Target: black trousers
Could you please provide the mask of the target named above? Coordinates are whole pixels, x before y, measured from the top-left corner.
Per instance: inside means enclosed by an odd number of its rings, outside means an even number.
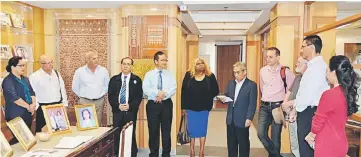
[[[274,121],[272,113],[272,109],[279,107],[281,105],[265,105],[262,103],[259,110],[258,130],[257,133],[258,137],[262,143],[269,154],[269,157],[280,157],[281,139],[282,124],[276,124]],[[268,132],[270,124],[271,126],[271,139],[268,135]]]
[[[136,140],[136,125],[138,109],[136,109],[131,112],[125,111],[118,112],[114,113],[113,111],[113,123],[114,127],[120,127],[115,135],[115,151],[117,157],[119,153],[120,136],[120,133],[122,129],[128,122],[133,121],[133,127],[132,140],[131,157],[136,157],[138,152]]]
[[[159,157],[160,133],[160,129],[162,133],[162,157],[170,157],[171,147],[171,132],[173,108],[173,104],[171,99],[166,99],[168,100],[165,100],[160,103],[155,103],[154,101],[150,100],[148,102],[146,106],[146,110],[148,122],[149,136],[149,143],[150,152],[149,156],[152,157]]]
[[[249,127],[245,128],[240,128],[234,125],[234,123],[230,124],[232,125],[227,125],[227,141],[228,153],[228,157],[249,157],[250,155],[250,148],[249,131]]]
[[[36,111],[36,132],[41,132],[41,129],[45,126],[46,122],[45,120],[43,111],[41,107],[42,106],[52,105],[56,104],[60,104],[63,102],[59,101],[61,102],[44,103],[39,103],[39,106],[37,110]]]
[[[314,151],[309,145],[305,139],[305,138],[310,132],[311,131],[312,119],[317,109],[317,107],[307,107],[304,111],[301,112],[297,112],[297,131],[299,147],[300,157],[313,157],[314,155]]]

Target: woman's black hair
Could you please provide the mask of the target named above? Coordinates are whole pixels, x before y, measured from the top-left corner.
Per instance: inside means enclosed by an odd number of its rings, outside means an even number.
[[[84,117],[84,112],[88,112],[90,117],[91,116],[91,112],[87,109],[82,110],[82,118],[83,118],[83,120],[85,120],[85,117]],[[91,118],[91,117],[90,118]]]
[[[330,63],[329,65],[330,71],[335,71],[339,85],[342,87],[347,103],[347,115],[349,116],[352,114],[357,112],[359,105],[355,102],[357,101],[359,96],[357,92],[358,86],[359,88],[359,82],[358,82],[360,79],[358,75],[354,70],[352,65],[347,57],[342,55],[337,55],[339,56],[334,56],[330,59]]]
[[[6,67],[6,71],[10,73],[11,73],[11,69],[12,65],[14,67],[16,67],[20,61],[21,59],[22,61],[22,57],[17,56],[13,56],[15,57],[10,58],[8,62],[8,65]]]

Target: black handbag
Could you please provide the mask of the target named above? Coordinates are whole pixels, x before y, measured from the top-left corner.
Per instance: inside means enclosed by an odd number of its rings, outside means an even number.
[[[185,144],[190,143],[191,139],[188,133],[187,125],[186,122],[185,115],[182,115],[179,129],[177,136],[177,142],[182,145]],[[184,130],[186,131],[182,132],[182,129],[183,121],[184,121],[185,128]]]

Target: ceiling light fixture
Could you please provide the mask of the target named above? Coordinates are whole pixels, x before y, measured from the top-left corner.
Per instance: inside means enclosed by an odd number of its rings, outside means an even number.
[[[156,8],[151,8],[150,10],[155,11],[159,10]]]

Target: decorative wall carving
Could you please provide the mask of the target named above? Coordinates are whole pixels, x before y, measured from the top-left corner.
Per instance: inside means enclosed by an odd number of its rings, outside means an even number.
[[[78,98],[72,91],[71,87],[74,74],[76,69],[85,65],[86,61],[85,55],[87,51],[94,50],[98,52],[98,60],[100,65],[108,69],[108,65],[109,37],[108,33],[109,29],[108,24],[108,20],[104,19],[78,19],[76,20],[58,20],[57,27],[57,50],[59,55],[60,61],[60,72],[64,80],[65,86],[67,93],[70,107],[78,103]],[[75,118],[69,116],[71,123],[74,124]],[[107,121],[102,120],[103,123]],[[105,105],[105,111],[107,105]]]
[[[150,16],[128,16],[127,18],[123,18],[123,26],[129,27],[129,56],[135,59],[152,59],[155,52],[160,51],[166,52],[168,43],[168,27],[169,23],[168,16],[162,15],[152,15]]]

